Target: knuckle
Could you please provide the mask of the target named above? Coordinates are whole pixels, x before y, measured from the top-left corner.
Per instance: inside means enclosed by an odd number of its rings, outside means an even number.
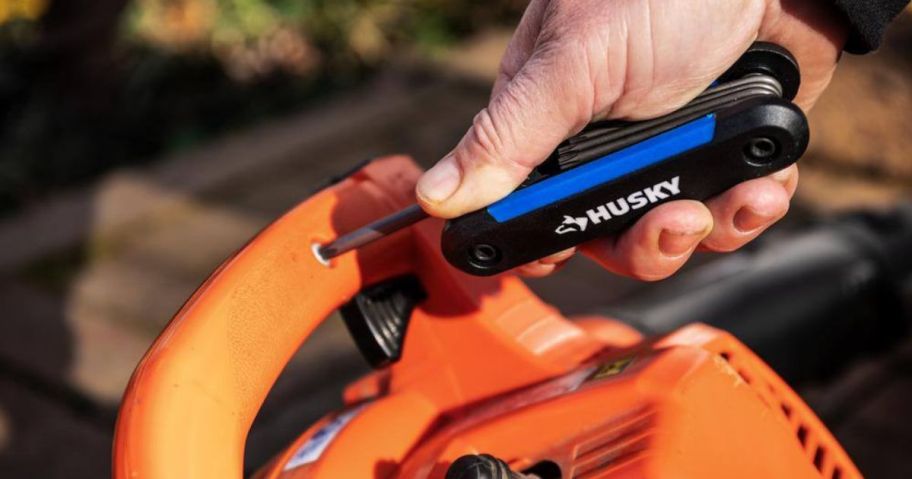
[[[516,53],[513,53],[508,51],[501,59],[498,65],[498,71],[497,69],[498,76],[508,81],[513,79],[521,68],[523,64],[528,58]]]
[[[675,272],[678,268],[668,270],[653,268],[634,268],[630,270],[630,276],[635,279],[642,281],[653,282],[665,279]]]
[[[557,23],[554,20],[559,20],[565,13],[573,11],[574,7],[574,0],[549,0],[547,6],[544,11],[545,24]]]
[[[549,43],[557,45],[569,45],[575,43],[578,48],[582,44],[590,44],[597,35],[598,26],[604,24],[602,15],[594,15],[591,9],[580,8],[579,0],[550,0],[543,14],[542,27],[537,39],[536,47]],[[577,49],[573,51],[577,55],[583,50]]]
[[[533,278],[544,277],[554,272],[556,268],[556,265],[547,264],[543,264],[537,261],[518,267],[515,272],[523,276]]]
[[[586,24],[594,18],[598,16],[591,8],[581,7],[579,0],[549,0],[544,16],[546,20],[545,25],[552,25],[557,28],[565,28],[569,31],[575,31],[578,26]]]
[[[651,255],[643,253],[630,255],[627,269],[631,277],[638,280],[652,282],[667,278],[680,268],[686,260],[673,261],[660,259]]]
[[[498,68],[496,81],[506,83],[510,82],[514,77],[517,70],[514,65],[512,61],[506,59],[502,59],[500,63]]]
[[[505,139],[504,134],[497,126],[489,109],[485,108],[474,116],[469,132],[470,143],[473,150],[471,154],[474,158],[491,163],[496,163],[501,161],[503,155]]]
[[[532,160],[524,156],[516,157],[517,143],[513,130],[514,124],[521,124],[523,100],[517,97],[517,88],[507,88],[493,105],[483,109],[474,117],[467,136],[468,140],[465,158],[459,160],[483,164],[515,172],[526,173],[534,166]]]

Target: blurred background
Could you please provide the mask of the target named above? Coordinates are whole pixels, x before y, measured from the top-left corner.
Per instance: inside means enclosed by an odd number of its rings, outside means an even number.
[[[518,0],[0,0],[0,310],[0,477],[107,477],[114,418],[123,389],[141,355],[179,306],[218,263],[279,214],[293,206],[327,178],[371,156],[403,152],[428,165],[450,149],[485,102],[500,56],[526,3]],[[793,210],[778,230],[802,230],[846,209],[888,208],[912,196],[912,18],[907,11],[892,27],[880,52],[863,57],[845,56],[835,81],[811,115],[812,145],[802,162],[801,183]],[[909,477],[912,445],[912,341],[900,336],[888,346],[861,355],[826,378],[796,384],[870,478]],[[251,434],[247,452],[249,468],[263,463],[320,415],[338,404],[340,387],[367,369],[339,321],[331,318],[300,352],[274,389]],[[568,313],[592,312],[650,286],[616,278],[577,258],[560,276],[530,282],[536,291]],[[694,265],[711,263],[717,258],[703,255]]]

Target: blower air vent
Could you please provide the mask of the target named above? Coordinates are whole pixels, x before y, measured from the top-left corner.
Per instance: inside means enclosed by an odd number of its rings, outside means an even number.
[[[810,410],[805,411],[790,404],[787,398],[791,395],[786,393],[775,384],[764,379],[762,374],[753,374],[747,371],[747,361],[730,351],[723,351],[718,354],[732,366],[745,382],[752,387],[769,406],[781,412],[783,418],[792,426],[796,438],[804,450],[808,459],[818,471],[823,479],[844,479],[845,466],[837,462],[840,460],[829,453],[831,438],[820,436],[814,433],[814,429],[806,415],[811,414]]]
[[[572,473],[570,477],[578,479],[590,479],[599,477],[609,469],[632,460],[639,456],[647,447],[652,435],[655,422],[655,413],[650,407],[643,407],[613,421],[602,428],[592,436],[576,445],[574,452]]]

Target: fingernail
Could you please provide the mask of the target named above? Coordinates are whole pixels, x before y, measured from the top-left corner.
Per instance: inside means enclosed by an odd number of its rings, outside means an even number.
[[[676,231],[665,229],[660,233],[658,244],[660,250],[665,256],[672,257],[676,257],[688,253],[695,248],[700,241],[708,234],[709,225],[701,230],[697,231]]]
[[[784,185],[790,178],[792,174],[790,169],[786,168],[787,169],[780,170],[771,175],[772,179],[777,182]]]
[[[760,213],[755,211],[748,206],[744,206],[737,211],[733,219],[733,222],[736,229],[743,233],[746,233],[754,231],[771,223],[775,219],[772,215]]]
[[[417,193],[424,199],[430,202],[439,203],[444,201],[453,195],[458,188],[461,180],[461,173],[453,157],[445,157],[420,178],[417,185]]]
[[[568,259],[574,255],[576,251],[576,248],[569,248],[540,259],[539,261],[544,264],[556,264],[564,261]]]

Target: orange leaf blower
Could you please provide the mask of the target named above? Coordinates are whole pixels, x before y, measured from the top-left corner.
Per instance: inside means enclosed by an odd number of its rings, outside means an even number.
[[[356,251],[326,260],[319,247],[374,219],[409,205],[419,170],[407,157],[391,157],[373,162],[303,202],[260,233],[212,274],[176,315],[138,366],[124,398],[117,426],[114,453],[114,476],[121,479],[240,478],[246,434],[271,386],[296,349],[330,313],[339,308],[360,349],[377,370],[347,387],[343,407],[315,423],[254,476],[261,479],[416,478],[479,479],[556,478],[773,478],[848,479],[862,476],[827,429],[791,388],[745,346],[725,332],[696,323],[658,337],[644,337],[621,322],[595,317],[568,319],[533,295],[517,278],[507,275],[476,277],[453,267],[440,252],[441,222],[433,218],[384,237]]]

